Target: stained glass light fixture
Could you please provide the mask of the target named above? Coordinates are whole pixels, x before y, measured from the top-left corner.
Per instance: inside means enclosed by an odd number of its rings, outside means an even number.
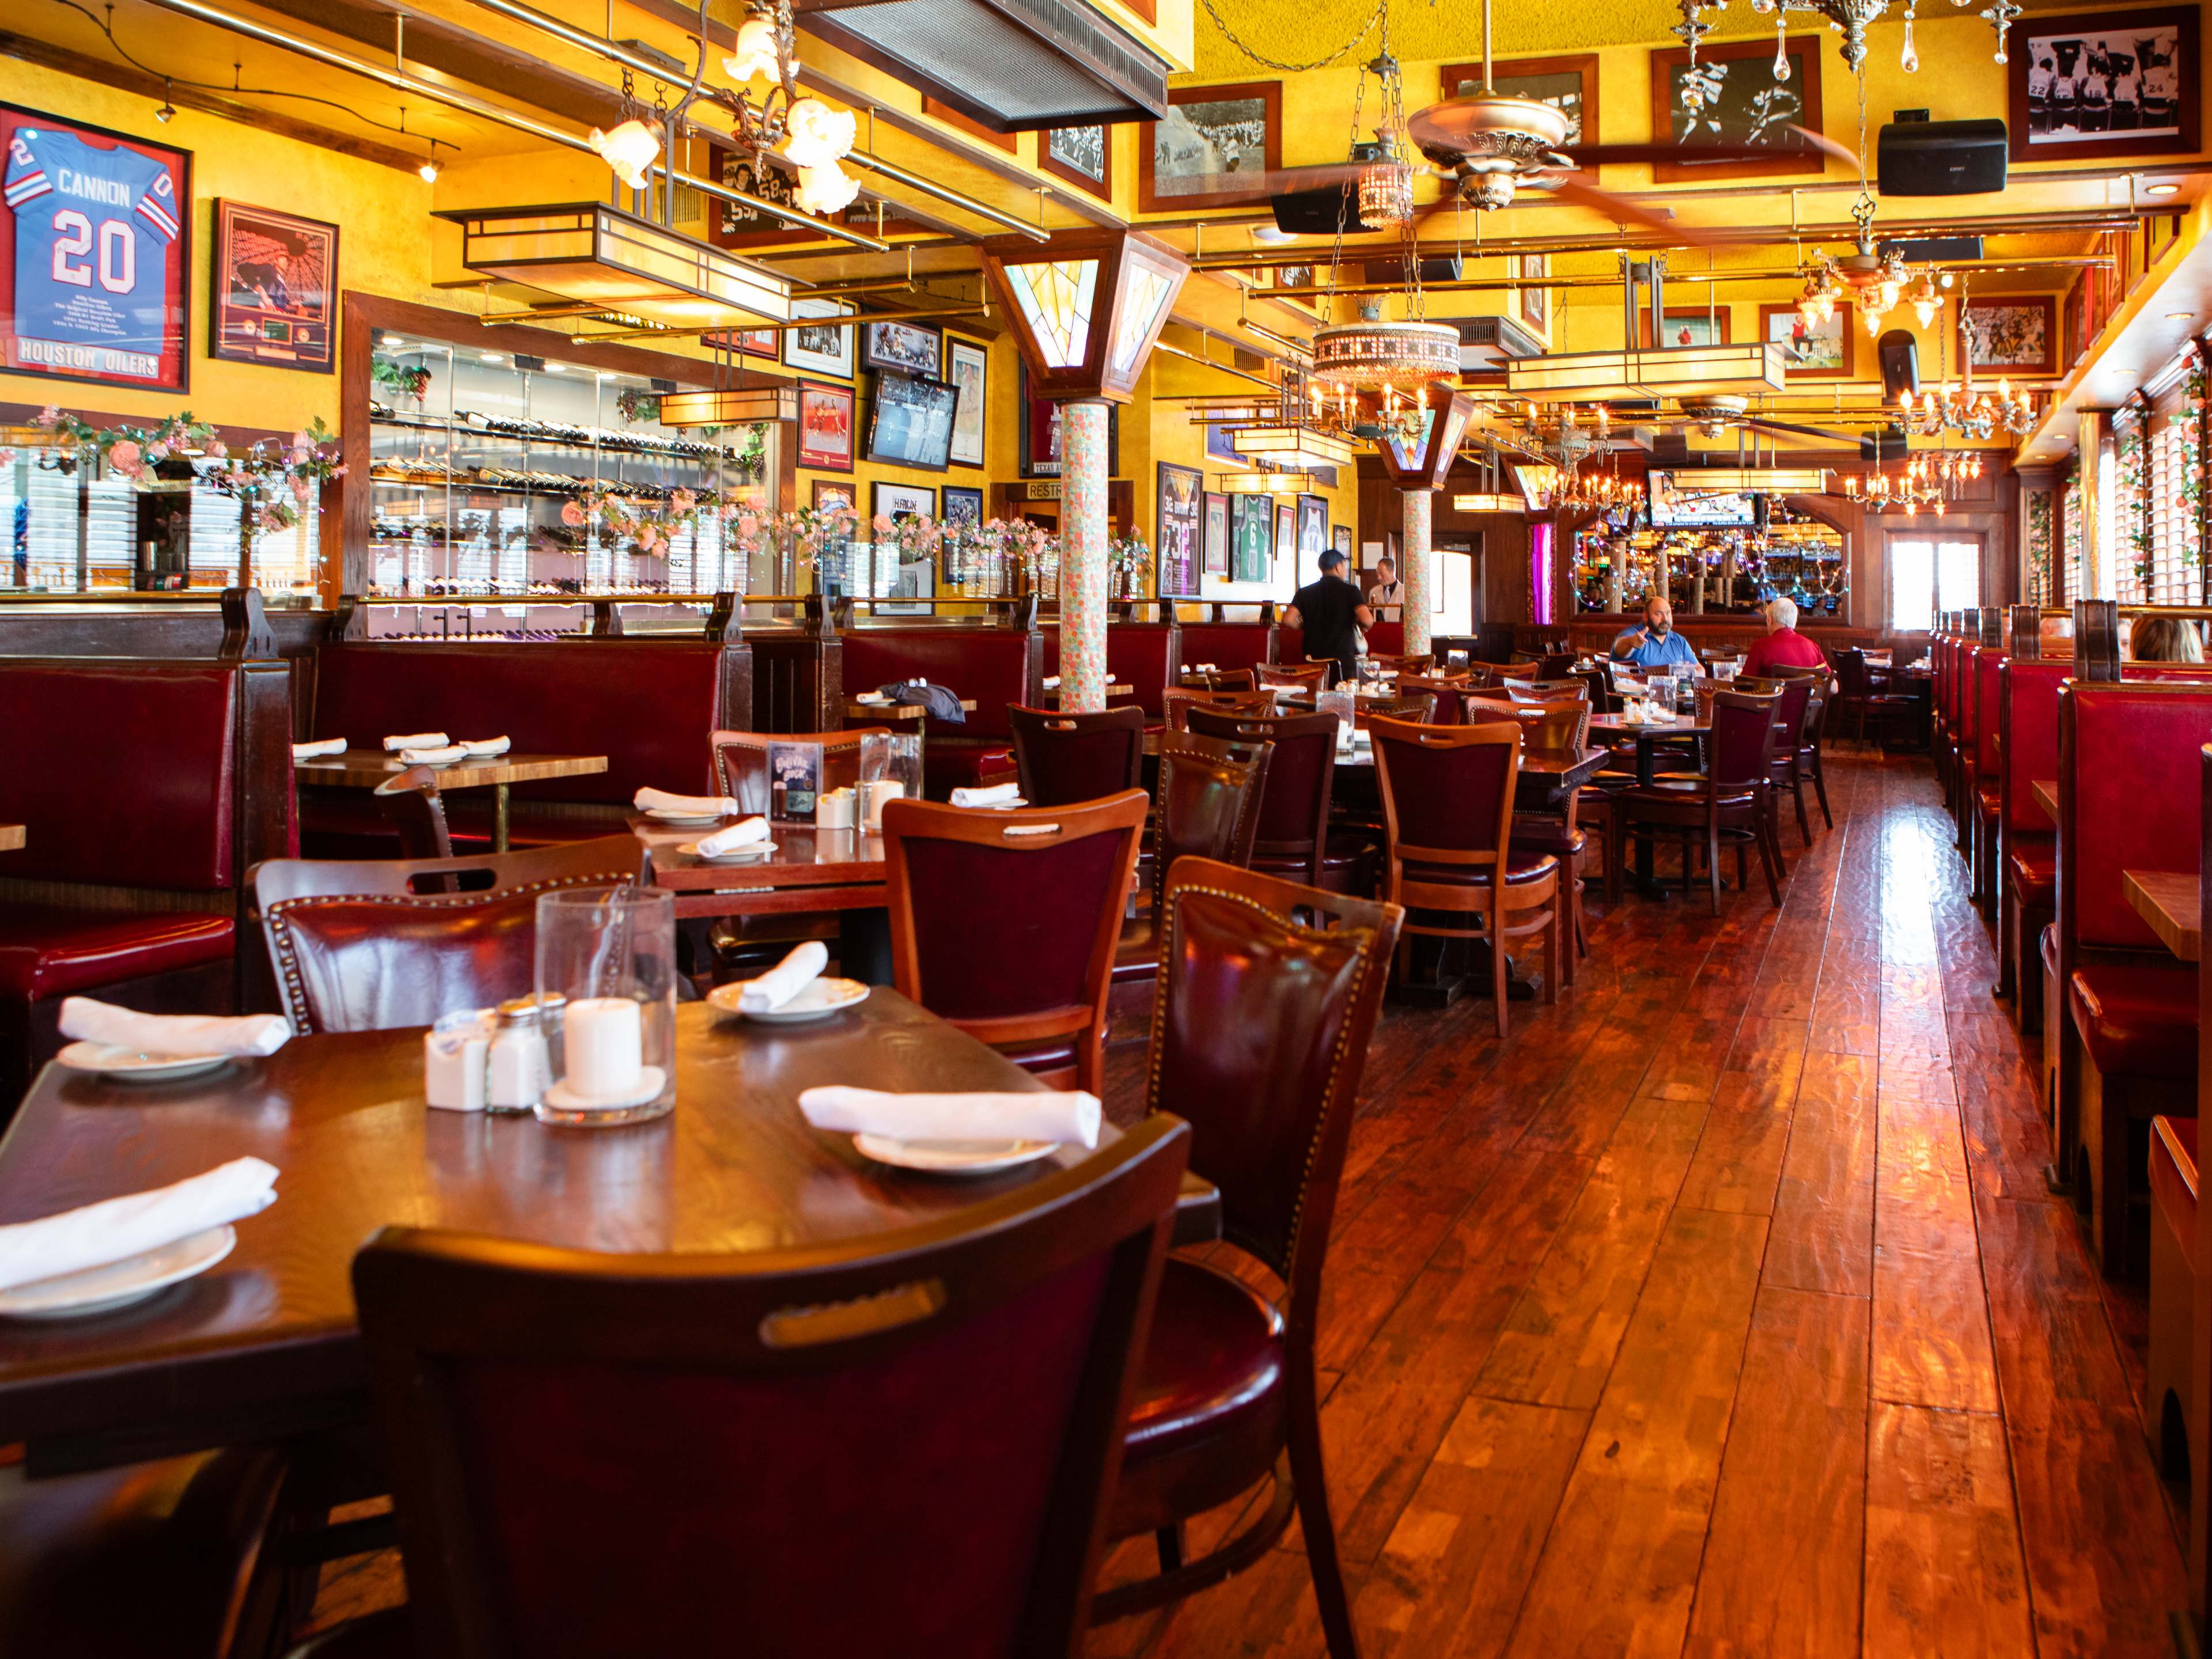
[[[1180,254],[1148,237],[1122,229],[1059,232],[1043,245],[1021,237],[994,238],[982,247],[984,270],[1010,311],[1038,394],[1054,400],[1095,398],[1127,402],[1190,267]]]
[[[1036,337],[1041,355],[1050,367],[1064,368],[1081,364],[1088,343],[1100,263],[1097,258],[1048,261],[1007,267],[1006,276],[1016,304]]]

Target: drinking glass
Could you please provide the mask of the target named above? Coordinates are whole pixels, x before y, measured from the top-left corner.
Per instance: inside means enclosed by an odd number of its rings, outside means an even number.
[[[565,1017],[549,1054],[552,1083],[534,1110],[543,1123],[574,1127],[613,1127],[660,1117],[672,1109],[675,1095],[675,1015],[677,988],[673,893],[627,884],[611,889],[584,888],[544,894],[538,900],[534,979],[538,995],[566,998]]]
[[[1316,699],[1317,712],[1335,713],[1340,722],[1338,741],[1343,743],[1354,726],[1355,694],[1347,685],[1319,693]]]
[[[1647,695],[1650,701],[1662,708],[1671,711],[1675,706],[1676,677],[1672,674],[1653,672],[1647,676]]]
[[[918,732],[864,734],[860,745],[857,801],[863,829],[879,833],[883,804],[890,799],[923,799],[922,737]]]

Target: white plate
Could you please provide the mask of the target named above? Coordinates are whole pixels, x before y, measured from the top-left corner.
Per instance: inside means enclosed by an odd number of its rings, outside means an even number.
[[[854,1146],[866,1157],[878,1162],[914,1170],[947,1175],[986,1175],[1030,1164],[1051,1155],[1058,1150],[1058,1143],[1029,1140],[982,1141],[962,1140],[903,1140],[861,1132],[854,1135]]]
[[[641,1067],[639,1088],[630,1096],[620,1098],[606,1098],[580,1094],[570,1089],[565,1081],[550,1085],[544,1094],[545,1103],[562,1111],[614,1111],[637,1106],[656,1099],[666,1086],[667,1074],[662,1067],[648,1065]]]
[[[70,1067],[123,1080],[157,1081],[194,1075],[216,1070],[230,1063],[234,1056],[217,1054],[181,1056],[149,1054],[121,1046],[81,1040],[64,1046],[55,1058]]]
[[[677,852],[700,859],[703,862],[717,865],[757,862],[766,858],[775,850],[776,843],[771,840],[748,843],[721,854],[711,855],[701,853],[696,842],[678,844]]]
[[[223,1260],[234,1249],[237,1238],[233,1226],[222,1224],[120,1261],[0,1291],[0,1315],[28,1319],[62,1319],[89,1316],[139,1302],[176,1283],[204,1272]]]
[[[680,825],[700,825],[719,823],[722,818],[720,814],[701,815],[674,812],[667,809],[648,808],[643,810],[644,815],[659,822]]]
[[[824,976],[816,979],[781,1007],[766,1013],[746,1012],[740,1006],[740,995],[749,981],[735,981],[714,988],[706,1000],[717,1009],[768,1024],[799,1023],[824,1018],[865,1001],[871,989],[866,984],[844,978]]]
[[[887,707],[893,706],[893,700],[880,694],[871,693],[869,694],[859,694],[854,700],[859,702],[877,707]]]

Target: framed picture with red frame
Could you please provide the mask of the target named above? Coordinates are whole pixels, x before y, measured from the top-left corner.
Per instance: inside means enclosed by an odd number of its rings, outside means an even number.
[[[0,195],[0,368],[53,379],[174,392],[188,390],[191,198],[190,152],[9,105],[0,104],[0,151],[6,158]]]
[[[1281,167],[1281,84],[1272,82],[1181,87],[1170,90],[1170,113],[1166,120],[1145,124],[1139,136],[1139,208],[1142,212],[1258,204],[1267,201],[1271,190],[1266,175]]]
[[[853,387],[803,380],[799,382],[800,402],[797,465],[800,467],[850,473],[854,469],[855,394]]]

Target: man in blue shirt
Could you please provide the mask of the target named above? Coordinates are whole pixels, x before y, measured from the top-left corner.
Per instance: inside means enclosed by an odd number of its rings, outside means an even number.
[[[1644,611],[1645,624],[1634,647],[1626,653],[1625,660],[1644,668],[1683,669],[1692,674],[1700,672],[1697,655],[1686,639],[1672,631],[1671,605],[1663,593],[1655,592],[1646,600]]]

